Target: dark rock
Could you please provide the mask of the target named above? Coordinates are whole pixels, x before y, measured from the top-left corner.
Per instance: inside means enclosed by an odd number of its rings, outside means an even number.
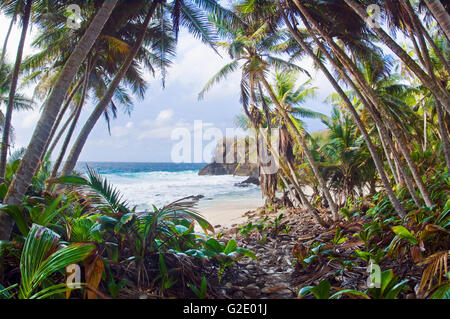
[[[244,295],[244,292],[239,290],[240,291],[236,291],[233,295],[233,299],[243,299]]]
[[[257,164],[243,164],[239,165],[238,163],[229,164],[225,163],[216,163],[216,162],[207,165],[199,171],[198,175],[203,176],[210,176],[227,175],[246,176],[259,175],[259,170]]]
[[[198,195],[196,196],[191,196],[190,198],[193,200],[197,200],[197,201],[202,199],[206,196],[202,195]]]
[[[199,171],[199,175],[226,175],[249,176],[259,176],[259,168],[255,158],[250,158],[247,145],[236,143],[236,138],[224,139],[218,141],[211,163]],[[245,145],[245,149],[241,148]]]
[[[245,267],[249,270],[255,270],[256,268],[256,266],[252,264],[249,264]]]
[[[244,290],[245,294],[250,297],[253,298],[259,297],[261,294],[261,290],[258,286],[254,284],[251,284],[244,288]]]
[[[236,183],[235,186],[240,187],[250,187],[248,186],[253,185],[260,186],[260,182],[258,177],[252,176],[249,177],[249,178],[244,181],[240,183]]]
[[[202,176],[209,175],[232,175],[236,169],[236,165],[234,164],[227,164],[211,163],[206,166],[199,171],[198,175]]]

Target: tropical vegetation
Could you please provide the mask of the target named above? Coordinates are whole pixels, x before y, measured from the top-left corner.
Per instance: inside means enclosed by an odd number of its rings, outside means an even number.
[[[226,52],[231,60],[199,91],[199,98],[207,98],[207,92],[234,72],[240,73],[240,101],[244,112],[235,121],[242,127],[253,129],[280,169],[268,174],[261,164],[261,186],[268,208],[310,214],[325,232],[307,245],[299,244],[293,252],[297,270],[311,273],[325,264],[340,263],[343,269],[313,285],[299,287],[298,298],[446,298],[450,296],[449,254],[450,250],[450,97],[449,36],[450,6],[446,1],[410,0],[381,1],[349,0],[237,0],[228,8],[215,0],[87,1],[35,0],[2,0],[0,10],[14,24],[19,23],[22,32],[13,66],[6,60],[9,32],[5,39],[0,66],[0,104],[6,111],[0,114],[2,138],[0,165],[0,298],[31,299],[56,298],[136,298],[144,290],[156,297],[207,297],[212,284],[221,286],[223,277],[243,258],[258,259],[254,252],[213,233],[214,229],[195,209],[195,199],[185,198],[161,208],[140,212],[130,206],[117,189],[92,169],[81,175],[73,170],[94,126],[103,115],[108,123],[116,117],[119,106],[131,112],[134,96],[143,98],[147,86],[142,74],[149,71],[164,80],[175,56],[178,34],[181,26],[217,52]],[[40,117],[27,148],[9,155],[12,135],[11,119],[18,110],[35,106],[35,100],[43,100]],[[330,117],[315,111],[312,102],[319,88],[312,87],[313,76],[303,67],[307,62],[328,80],[335,92],[325,100],[333,108]],[[380,265],[379,286],[347,287],[336,279],[353,268]],[[260,232],[263,239],[282,233],[277,222],[270,226],[263,222],[240,227],[237,237]],[[33,42],[37,53],[23,57],[24,44],[32,24],[41,30]],[[77,29],[70,26],[73,16],[65,10],[70,5],[79,5],[83,19]],[[320,119],[326,128],[323,132],[308,133],[306,117]],[[68,282],[71,266],[84,268],[82,281]],[[21,85],[35,84],[35,99],[27,99],[20,93]],[[82,112],[90,112],[77,137],[73,136]],[[280,146],[272,146],[270,136],[275,131],[280,132]],[[54,162],[50,160],[59,142],[63,144]],[[97,102],[91,112],[84,106],[89,99]],[[413,279],[407,274],[420,272],[420,278]]]

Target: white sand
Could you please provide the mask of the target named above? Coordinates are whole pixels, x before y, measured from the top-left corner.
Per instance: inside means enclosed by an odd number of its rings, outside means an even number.
[[[257,198],[249,198],[245,199],[234,200],[226,199],[215,199],[208,201],[200,201],[198,208],[199,211],[214,227],[219,226],[222,228],[229,228],[236,224],[239,224],[247,221],[247,217],[242,216],[247,212],[258,208],[264,206],[264,200]]]

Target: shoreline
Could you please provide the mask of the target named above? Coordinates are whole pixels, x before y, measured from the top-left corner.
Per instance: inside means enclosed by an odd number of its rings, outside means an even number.
[[[226,198],[217,198],[205,201],[206,200],[201,200],[196,208],[202,216],[216,229],[221,228],[230,228],[247,221],[247,217],[245,215],[247,212],[256,210],[264,205],[264,200],[262,197],[258,198],[257,197],[243,198],[238,198],[234,199]]]

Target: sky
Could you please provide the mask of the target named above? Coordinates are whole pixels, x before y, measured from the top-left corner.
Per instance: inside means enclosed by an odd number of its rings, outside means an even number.
[[[80,161],[135,162],[170,162],[172,150],[179,141],[171,139],[174,128],[184,128],[193,134],[200,129],[194,125],[195,121],[202,121],[204,128],[218,128],[225,136],[226,128],[235,128],[234,121],[235,116],[243,112],[239,100],[239,71],[213,88],[202,101],[198,101],[197,95],[210,78],[223,66],[230,61],[225,52],[221,52],[221,56],[183,30],[180,35],[177,50],[177,56],[169,72],[164,90],[159,77],[154,78],[149,72],[144,75],[148,83],[148,87],[144,100],[135,100],[133,112],[129,115],[120,109],[117,119],[111,122],[111,135],[109,135],[105,120],[101,118],[92,132],[81,154]],[[13,125],[15,137],[14,149],[27,146],[40,115],[41,101],[37,101],[34,111],[13,112]],[[327,96],[333,93],[333,89],[322,73],[313,70],[311,59],[305,59],[298,64],[309,71],[313,78],[312,85],[318,88],[317,96],[307,102],[304,106],[329,115],[332,107],[324,102]],[[14,60],[21,31],[15,27],[10,38],[7,51],[7,59],[11,64]],[[90,100],[86,106],[76,130],[76,136],[95,105]],[[305,120],[307,130],[311,132],[323,129],[324,125],[318,120]],[[34,52],[31,44],[37,30],[33,27],[27,38],[25,56]],[[0,44],[3,44],[9,20],[0,14],[0,24],[3,30],[0,34]],[[33,94],[33,86],[21,90],[30,98]],[[195,161],[209,162],[210,158],[205,157]],[[303,74],[299,81],[304,82],[308,78]],[[0,108],[5,112],[5,105]]]

